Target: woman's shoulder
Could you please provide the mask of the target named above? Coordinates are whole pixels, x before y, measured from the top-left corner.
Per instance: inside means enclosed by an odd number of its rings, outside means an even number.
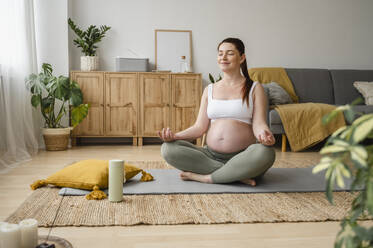
[[[254,81],[252,85],[252,86],[254,89],[254,90],[258,88],[263,88],[262,84],[258,81]]]
[[[252,89],[250,90],[251,92],[251,96],[252,94],[255,100],[255,96],[259,96],[263,95],[263,94],[265,91],[263,86],[260,82],[256,81],[254,83],[253,81]]]

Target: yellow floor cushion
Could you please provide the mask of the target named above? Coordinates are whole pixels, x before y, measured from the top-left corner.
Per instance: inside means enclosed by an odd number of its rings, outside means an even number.
[[[108,188],[108,174],[109,160],[83,160],[68,166],[50,176],[44,180],[38,180],[29,186],[34,190],[45,185],[50,184],[61,187],[66,187],[89,190],[93,190],[91,193],[86,195],[87,199],[103,199],[108,196],[103,191],[99,190]],[[124,168],[126,181],[130,179],[142,171],[142,176],[140,181],[153,181],[153,176],[141,169],[129,164],[125,163]]]

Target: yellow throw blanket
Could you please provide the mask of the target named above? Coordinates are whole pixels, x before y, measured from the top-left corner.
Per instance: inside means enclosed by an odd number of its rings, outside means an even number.
[[[293,85],[286,72],[284,68],[274,67],[267,67],[263,68],[250,68],[248,71],[250,77],[253,81],[257,81],[263,84],[274,82],[278,83],[290,96],[294,102],[298,102],[298,98],[293,87]]]
[[[323,140],[339,128],[346,125],[343,114],[341,113],[327,125],[322,125],[322,118],[324,115],[329,113],[336,108],[335,106],[326,104],[316,103],[301,103],[299,104],[295,104],[277,105],[275,108],[278,112],[281,118],[285,132],[289,141],[290,145],[292,151],[299,151],[307,148]]]

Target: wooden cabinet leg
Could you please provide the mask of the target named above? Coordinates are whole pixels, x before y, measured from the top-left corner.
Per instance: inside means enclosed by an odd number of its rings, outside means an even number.
[[[133,146],[137,146],[138,145],[137,142],[138,138],[137,137],[133,137]]]
[[[77,145],[77,138],[75,137],[71,137],[71,146],[73,147]]]
[[[286,148],[287,142],[286,134],[282,134],[282,152],[286,152]]]
[[[143,146],[143,138],[142,137],[138,137],[138,146]]]
[[[198,146],[202,146],[202,143],[201,138],[197,138],[196,141],[196,145]]]
[[[205,146],[206,140],[206,133],[204,133],[202,137],[201,145],[202,147]]]

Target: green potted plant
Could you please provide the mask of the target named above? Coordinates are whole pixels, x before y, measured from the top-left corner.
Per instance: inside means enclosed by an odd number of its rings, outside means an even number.
[[[101,39],[105,37],[105,33],[111,28],[105,25],[103,25],[98,28],[94,25],[91,25],[84,31],[80,28],[69,18],[68,23],[71,28],[78,37],[73,40],[74,44],[79,48],[81,48],[82,53],[86,56],[81,56],[81,70],[86,71],[93,71],[98,69],[99,63],[99,59],[96,53],[98,47],[95,44],[101,41]]]
[[[357,192],[356,196],[353,201],[348,215],[342,220],[341,229],[338,234],[335,243],[335,248],[346,247],[373,247],[373,226],[368,227],[360,225],[358,220],[362,218],[373,218],[373,118],[373,114],[365,114],[353,121],[355,114],[350,105],[345,105],[337,108],[328,115],[323,118],[323,122],[327,123],[335,117],[340,112],[344,111],[347,121],[353,124],[341,128],[332,134],[320,152],[323,156],[319,163],[313,170],[314,174],[326,169],[326,195],[329,202],[333,204],[333,195],[332,193],[335,183],[341,187],[345,186],[344,178],[348,178],[352,177],[352,183],[350,188],[352,192]]]
[[[43,135],[46,147],[46,150],[66,150],[68,145],[70,131],[88,115],[89,104],[83,104],[83,97],[81,89],[77,83],[64,76],[57,77],[52,74],[53,70],[51,64],[44,63],[42,66],[42,71],[38,74],[30,74],[25,80],[27,89],[31,92],[31,105],[36,108],[40,105],[41,113],[45,121],[45,128],[43,128]],[[66,103],[68,103],[71,108],[70,117],[72,127],[63,127],[61,124],[62,117],[69,113],[66,110]],[[61,106],[57,108],[57,104],[56,103],[58,100],[62,102]]]

